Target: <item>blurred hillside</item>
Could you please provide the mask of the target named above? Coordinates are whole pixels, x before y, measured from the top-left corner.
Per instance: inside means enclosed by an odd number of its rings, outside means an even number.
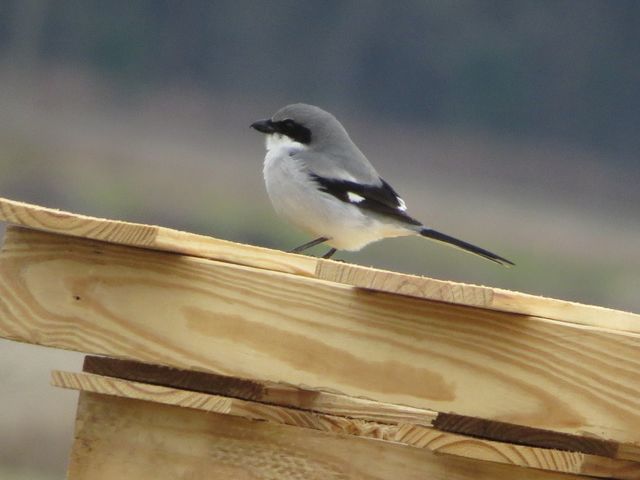
[[[447,279],[486,284],[640,312],[640,221],[640,137],[636,131],[640,120],[640,1],[419,1],[387,2],[323,1],[123,1],[5,0],[0,3],[0,195],[99,216],[163,225],[286,250],[308,239],[275,217],[262,186],[263,139],[247,126],[293,100],[315,103],[336,114],[383,176],[403,195],[412,214],[435,228],[486,247],[516,261],[517,267],[509,270],[417,238],[388,240],[339,259]],[[52,391],[47,384],[48,371],[53,368],[79,369],[80,355],[0,342],[0,479],[62,479],[71,436],[75,394]]]
[[[435,123],[449,127],[487,128],[512,134],[542,136],[561,141],[576,142],[621,153],[615,160],[636,168],[640,140],[635,128],[639,110],[640,3],[634,0],[602,1],[595,0],[567,1],[456,0],[448,2],[408,0],[398,3],[370,0],[364,5],[358,1],[326,0],[320,3],[291,0],[264,2],[244,0],[173,2],[164,0],[110,1],[5,0],[0,7],[0,49],[9,57],[24,64],[67,63],[86,65],[109,77],[130,93],[185,82],[218,93],[263,96],[278,104],[297,97],[323,105],[336,105],[393,119]]]

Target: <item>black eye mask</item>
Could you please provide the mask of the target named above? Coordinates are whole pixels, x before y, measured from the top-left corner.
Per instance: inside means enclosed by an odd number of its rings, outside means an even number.
[[[281,121],[273,122],[273,126],[276,132],[287,136],[297,142],[307,145],[311,142],[311,131],[307,128],[290,119],[286,119]]]

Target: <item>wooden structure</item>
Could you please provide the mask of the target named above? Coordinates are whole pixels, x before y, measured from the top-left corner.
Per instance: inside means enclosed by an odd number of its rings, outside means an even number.
[[[0,255],[0,338],[88,353],[82,372],[52,372],[52,385],[81,391],[69,470],[70,479],[356,479],[546,479],[597,478],[640,479],[640,315],[484,287],[441,281],[280,252],[152,226],[93,218],[0,199],[0,219],[10,223]]]

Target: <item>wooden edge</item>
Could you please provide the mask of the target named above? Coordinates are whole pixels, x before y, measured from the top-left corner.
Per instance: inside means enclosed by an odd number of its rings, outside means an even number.
[[[437,412],[410,407],[375,401],[320,391],[305,390],[292,386],[230,377],[217,374],[193,371],[126,360],[87,355],[84,360],[83,371],[89,373],[186,390],[296,408],[314,412],[386,423],[410,423],[419,425],[430,426],[437,416]]]
[[[243,400],[235,398],[189,391],[125,380],[93,374],[52,371],[52,386],[147,401],[242,417],[253,420],[266,421],[336,433],[349,433],[359,436],[371,436],[381,438],[389,436],[389,432],[382,432],[379,428],[391,430],[393,426],[360,420],[323,414]]]
[[[57,387],[183,407],[310,429],[392,442],[429,450],[433,452],[480,460],[564,473],[570,473],[609,478],[630,479],[640,479],[640,463],[610,459],[579,453],[508,444],[442,432],[422,425],[400,424],[386,424],[317,413],[220,396],[125,380],[93,374],[52,371],[52,384]]]
[[[283,251],[218,239],[213,237],[175,230],[164,227],[159,227],[154,243],[153,248],[161,250],[251,267],[310,277],[314,277],[318,258],[309,256],[294,254]]]
[[[120,244],[150,247],[153,243],[158,227],[154,226],[87,216],[12,200],[0,197],[0,220],[14,224],[54,233],[107,241]]]
[[[488,438],[497,441],[546,448],[581,452],[611,458],[618,458],[619,443],[589,437],[579,436],[529,427],[498,421],[441,412],[433,422],[433,427],[441,431],[483,438]]]
[[[216,374],[199,372],[132,361],[88,355],[84,359],[83,372],[153,384],[295,408],[321,413],[385,423],[423,425],[444,432],[533,447],[571,451],[611,458],[638,460],[638,448],[626,444],[622,450],[621,445],[615,442],[522,426],[515,424],[374,401],[325,392],[305,390],[291,386],[240,379]]]
[[[316,278],[366,289],[467,306],[527,315],[553,320],[600,328],[611,331],[640,334],[640,315],[628,312],[544,297],[496,288],[445,281],[414,275],[405,274],[320,259],[315,274]]]
[[[172,252],[258,268],[306,276],[372,290],[462,305],[528,315],[625,332],[640,333],[640,315],[631,313],[537,296],[495,288],[446,281],[370,268],[253,246],[156,226],[86,216],[12,200],[0,198],[0,219],[11,223],[44,231],[131,246]]]
[[[111,243],[178,253],[247,266],[306,276],[314,276],[317,259],[312,257],[290,254],[281,251],[223,240],[212,237],[175,230],[165,227],[92,217],[7,199],[0,197],[0,221],[4,221],[17,225],[53,233],[102,241]]]

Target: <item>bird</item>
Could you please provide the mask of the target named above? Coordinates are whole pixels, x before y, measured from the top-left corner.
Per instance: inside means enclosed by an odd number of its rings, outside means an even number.
[[[428,227],[408,214],[406,203],[392,187],[378,173],[335,116],[319,107],[297,102],[281,108],[272,117],[252,122],[251,127],[266,136],[263,172],[267,193],[276,212],[288,222],[316,238],[293,249],[290,253],[300,253],[319,244],[327,244],[331,249],[321,258],[331,258],[338,250],[358,251],[370,243],[387,238],[416,235],[447,244],[504,266],[513,266],[513,262],[487,250]]]

